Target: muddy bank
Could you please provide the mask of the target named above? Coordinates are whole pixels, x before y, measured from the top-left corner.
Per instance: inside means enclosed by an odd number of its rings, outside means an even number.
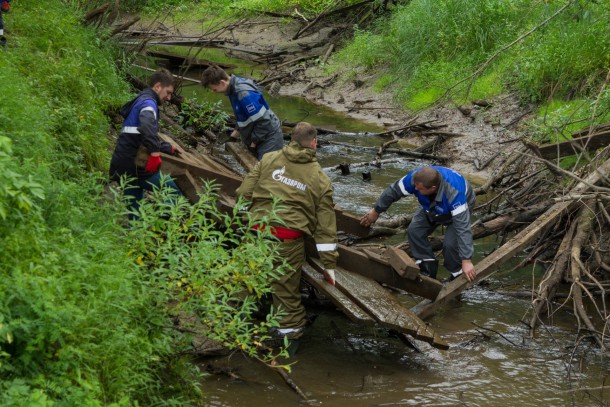
[[[201,22],[183,22],[171,29],[159,24],[153,30],[171,36],[212,38],[226,41],[224,52],[228,55],[259,63],[264,66],[263,76],[255,78],[271,93],[283,96],[297,96],[346,114],[353,118],[384,126],[388,130],[399,128],[413,118],[415,114],[404,109],[395,102],[390,91],[377,91],[373,89],[379,72],[358,72],[354,74],[329,76],[321,62],[333,56],[328,50],[335,52],[351,34],[351,25],[337,23],[333,25],[321,25],[295,40],[291,40],[303,26],[303,22],[269,17],[257,17],[228,24],[211,34],[202,28]],[[492,100],[481,101],[458,107],[448,104],[419,112],[417,120],[423,122],[433,120],[445,126],[442,130],[463,135],[445,139],[436,154],[450,157],[450,161],[444,164],[477,179],[481,180],[489,177],[493,169],[502,159],[511,154],[519,143],[518,123],[527,117],[528,108],[521,106],[516,98],[510,95],[503,95]],[[409,137],[409,144],[422,145],[431,139],[423,137]],[[151,30],[150,23],[143,23],[135,29]],[[205,56],[205,50],[198,55]]]

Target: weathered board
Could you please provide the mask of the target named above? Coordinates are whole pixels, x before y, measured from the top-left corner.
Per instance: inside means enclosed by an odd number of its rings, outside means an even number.
[[[225,143],[225,147],[226,151],[230,152],[238,161],[241,166],[249,172],[254,168],[258,161],[250,152],[242,142],[238,141],[230,141]]]
[[[415,263],[413,259],[404,251],[391,246],[388,246],[386,253],[390,265],[401,277],[410,279],[411,280],[415,280],[419,275],[419,267]]]
[[[209,181],[215,181],[221,187],[222,191],[230,195],[235,195],[235,191],[241,184],[242,180],[239,176],[229,173],[224,170],[214,169],[207,165],[200,165],[188,162],[180,157],[177,157],[165,154],[161,154],[162,160],[161,170],[170,174],[176,171],[184,170],[188,170],[192,176]]]
[[[338,265],[348,270],[353,271],[370,278],[378,282],[410,292],[424,298],[433,299],[437,297],[443,286],[439,281],[420,274],[415,280],[411,280],[401,277],[392,269],[387,261],[384,262],[375,260],[371,258],[361,251],[344,245],[338,245],[339,258],[338,259]]]
[[[398,301],[395,296],[371,279],[350,271],[337,267],[335,274],[337,288],[359,306],[372,316],[380,325],[412,336],[417,339],[427,342],[433,346],[442,349],[449,349],[448,344],[444,341],[418,317]],[[321,271],[323,267],[315,260],[310,260],[311,264]]]
[[[326,281],[322,274],[306,263],[302,269],[302,275],[304,279],[330,299],[344,314],[353,321],[368,324],[374,324],[375,320],[368,314],[353,302],[337,288]]]
[[[591,151],[607,146],[610,142],[610,130],[594,133],[562,142],[543,145],[537,148],[541,158],[550,159],[572,155],[580,153],[582,150]]]

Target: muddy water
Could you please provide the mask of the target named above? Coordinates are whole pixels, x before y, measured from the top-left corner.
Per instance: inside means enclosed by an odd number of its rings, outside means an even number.
[[[520,259],[516,258],[484,283],[470,290],[429,320],[431,325],[452,347],[447,351],[437,350],[422,342],[415,341],[416,349],[407,346],[381,329],[352,323],[341,313],[332,309],[307,309],[320,315],[302,339],[298,353],[292,360],[291,378],[305,393],[311,405],[335,407],[384,406],[606,406],[610,400],[610,389],[607,385],[610,363],[607,357],[584,340],[574,350],[575,330],[569,303],[540,329],[537,338],[529,338],[524,322],[531,300],[499,294],[502,290],[526,291],[541,277],[541,270],[532,268],[508,273]],[[223,368],[233,368],[244,380],[238,381],[222,376],[207,376],[203,381],[204,405],[229,407],[250,406],[291,406],[306,405],[279,376],[260,363],[236,355],[202,361]],[[335,201],[351,212],[361,214],[371,207],[386,186],[420,164],[415,161],[403,159],[382,167],[355,167],[350,175],[343,176],[336,170],[327,170],[335,188]],[[291,121],[305,120],[320,126],[332,125],[349,132],[382,132],[379,127],[351,119],[344,115],[299,99],[299,98],[267,98],[271,106],[281,119]],[[334,145],[322,145],[318,152],[321,165],[330,168],[342,162],[361,162],[374,160],[374,152]],[[359,145],[378,146],[384,140],[364,135],[330,135],[321,139]],[[225,98],[194,86],[185,86],[183,94],[203,100],[222,100],[229,111]],[[475,242],[475,263],[497,246],[497,241],[491,238]],[[415,209],[415,202],[405,199],[391,207],[390,214],[399,214]],[[397,297],[409,307],[419,300],[405,293],[396,293]],[[370,171],[373,181],[363,182],[362,171]],[[399,242],[403,236],[395,236],[388,241]],[[255,68],[242,66],[242,70],[251,72]],[[445,277],[446,271],[440,270],[440,278]]]
[[[298,352],[293,359],[291,378],[305,393],[312,405],[341,407],[414,405],[437,406],[606,406],[610,398],[610,388],[604,389],[604,383],[608,381],[609,359],[587,343],[581,343],[573,354],[574,329],[568,306],[554,316],[553,325],[541,329],[539,337],[531,340],[522,321],[529,307],[529,300],[498,294],[499,290],[531,289],[532,279],[540,278],[541,270],[528,268],[508,275],[508,271],[521,260],[517,257],[483,285],[468,291],[430,320],[431,325],[452,347],[447,351],[437,350],[422,342],[416,341],[417,350],[408,347],[382,329],[352,323],[341,313],[332,309],[307,309],[320,315],[303,338]],[[206,405],[231,407],[246,406],[290,406],[305,405],[277,374],[260,364],[236,355],[208,361],[216,366],[235,369],[244,379],[240,382],[221,376],[209,376],[203,382]],[[388,184],[420,163],[407,160],[385,166],[381,169],[367,168],[372,174],[372,182],[363,182],[360,168],[347,176],[342,176],[336,171],[328,171],[334,183],[336,201],[354,213],[364,213]],[[318,153],[322,166],[330,167],[344,161],[357,162],[373,160],[374,153],[337,146],[325,146]],[[373,137],[347,136],[323,136],[328,139],[357,144],[376,145],[382,141]],[[475,262],[496,246],[495,239],[476,241]],[[390,212],[396,214],[412,210],[415,204],[405,199],[392,207]],[[404,293],[395,295],[407,306],[413,306],[418,299]],[[396,236],[391,241],[399,241],[403,236]]]

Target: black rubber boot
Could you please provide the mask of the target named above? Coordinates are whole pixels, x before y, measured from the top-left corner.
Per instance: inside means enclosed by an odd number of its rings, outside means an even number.
[[[427,260],[419,262],[420,273],[431,278],[436,279],[438,268],[438,261],[436,260]]]

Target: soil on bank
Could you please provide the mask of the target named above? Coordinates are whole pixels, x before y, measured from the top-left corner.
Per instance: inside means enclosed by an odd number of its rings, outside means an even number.
[[[503,95],[493,99],[458,107],[451,104],[433,107],[417,114],[417,122],[436,120],[435,124],[447,125],[442,131],[460,134],[464,136],[447,138],[438,151],[439,155],[450,157],[450,161],[444,164],[480,181],[489,177],[493,169],[505,156],[510,155],[519,144],[519,123],[526,119],[531,108],[521,105],[513,95]],[[265,68],[265,78],[253,78],[259,81],[280,76],[280,78],[265,84],[266,89],[283,96],[298,96],[347,114],[351,117],[384,126],[389,130],[401,127],[415,116],[396,103],[390,90],[380,92],[372,89],[380,72],[371,71],[329,76],[320,64],[320,57],[294,64],[272,63]],[[339,39],[348,37],[351,28],[339,22],[332,26],[320,24],[305,35],[294,41],[290,40],[304,24],[295,20],[288,21],[270,17],[258,17],[230,25],[213,37],[235,41],[239,47],[269,52],[282,51],[300,53],[304,50],[312,55],[325,55],[331,41],[341,47]],[[184,22],[170,30],[164,27],[171,35],[186,36],[203,36],[210,38],[202,28],[201,21]],[[421,145],[430,139],[414,137],[408,139],[409,144]],[[251,54],[229,51],[232,56],[248,59],[254,58]],[[151,29],[150,24],[143,23],[141,28]]]

